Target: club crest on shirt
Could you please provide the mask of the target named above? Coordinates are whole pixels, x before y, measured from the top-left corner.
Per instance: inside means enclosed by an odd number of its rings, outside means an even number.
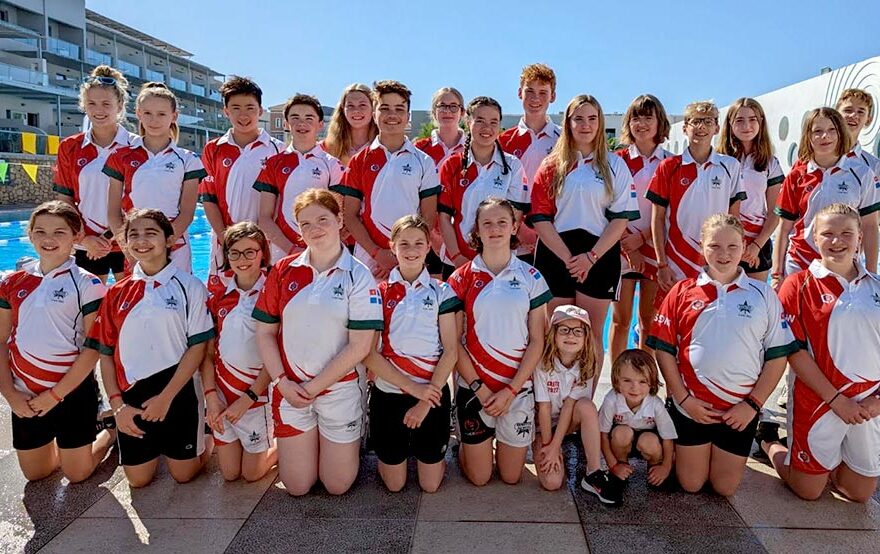
[[[622,414],[615,414],[613,419],[615,424],[623,424],[624,422],[624,415]]]
[[[410,175],[412,174],[412,170],[411,165],[407,163],[402,166],[402,174],[405,175]]]
[[[841,182],[843,183],[837,183],[837,191],[841,194],[845,194],[850,191],[849,190],[849,185],[845,183],[847,182],[845,181]]]
[[[880,307],[880,294],[879,294],[875,292],[872,296],[872,299],[875,305],[875,307]]]
[[[378,172],[380,168],[381,167],[377,164],[372,164],[370,168],[372,172]]]
[[[218,312],[218,316],[221,318],[223,318],[228,314],[228,310],[225,308],[221,308]]]
[[[288,286],[288,290],[291,292],[293,292],[297,290],[299,286],[299,285],[296,281],[292,281]]]
[[[478,279],[474,282],[473,286],[478,289],[483,287],[485,285],[484,281]]]
[[[837,298],[833,295],[829,293],[823,293],[820,297],[822,303],[827,304],[833,303],[836,299]]]
[[[320,168],[315,167],[312,171],[312,177],[317,180],[321,178],[322,174]]]
[[[461,187],[466,187],[470,184],[470,180],[465,178],[461,179],[460,179],[459,183]]]
[[[527,414],[522,422],[515,423],[514,426],[517,436],[528,436],[531,430],[531,422]]]
[[[720,177],[716,176],[711,179],[711,188],[716,190],[721,188],[721,182]]]
[[[513,277],[509,283],[510,288],[516,290],[520,289],[521,287],[521,283],[515,278],[517,277]]]
[[[231,167],[232,163],[233,163],[231,158],[224,158],[222,161],[222,165],[225,167]]]
[[[28,294],[28,290],[24,289],[22,289],[18,291],[17,296],[20,300],[21,299],[25,298]]]
[[[738,307],[738,312],[740,317],[745,317],[750,318],[752,317],[751,313],[752,313],[753,306],[746,301],[745,300],[742,304],[738,304],[737,309]]]
[[[332,288],[332,294],[335,299],[342,299],[344,294],[344,289],[341,283],[338,285]]]
[[[548,393],[553,394],[558,394],[560,389],[560,382],[556,380],[552,380],[547,382],[547,389]]]
[[[503,181],[500,176],[496,176],[494,180],[493,181],[493,187],[497,189],[501,189],[503,185]]]
[[[691,182],[689,178],[684,177],[680,179],[680,184],[684,186],[688,186],[690,183]]]
[[[434,305],[434,300],[430,297],[425,297],[422,302],[423,308],[424,309],[428,310],[433,309]]]
[[[82,158],[77,159],[77,166],[82,167],[84,167],[87,163],[88,162],[87,158],[82,157]]]
[[[177,309],[178,305],[178,302],[174,296],[172,296],[165,299],[165,305],[166,309]]]
[[[175,162],[171,161],[167,163],[164,166],[166,172],[173,172],[176,167]]]
[[[63,287],[56,290],[52,291],[52,302],[63,302],[66,297],[67,297],[68,293]]]
[[[133,168],[135,168],[139,167],[140,163],[139,161],[135,160],[131,160],[130,162],[130,166]]]
[[[806,464],[806,463],[810,463],[810,458],[809,454],[805,451],[804,450],[800,450],[797,455],[798,460]]]
[[[518,158],[522,157],[523,153],[524,152],[520,149],[515,149],[512,154]]]
[[[699,311],[705,307],[705,302],[699,299],[695,300],[691,303],[691,309],[695,311]]]
[[[120,306],[120,311],[126,311],[130,307],[130,303],[128,301],[124,301]]]
[[[398,303],[397,301],[392,299],[393,300],[389,300],[386,304],[386,307],[389,309],[393,309]]]
[[[292,171],[293,170],[289,167],[283,167],[281,171],[283,175],[289,175]]]

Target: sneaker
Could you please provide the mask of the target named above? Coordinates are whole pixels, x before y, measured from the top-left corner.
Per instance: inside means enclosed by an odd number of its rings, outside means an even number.
[[[615,485],[612,485],[607,473],[601,470],[597,470],[582,478],[580,485],[582,489],[592,494],[596,495],[600,502],[611,505],[620,505],[622,494],[622,487],[617,487],[618,491],[614,491]]]
[[[762,422],[758,424],[755,435],[755,440],[757,447],[751,456],[758,461],[766,463],[770,463],[769,458],[762,447],[762,442],[771,443],[779,443],[787,446],[787,438],[779,438],[779,424],[771,422]]]

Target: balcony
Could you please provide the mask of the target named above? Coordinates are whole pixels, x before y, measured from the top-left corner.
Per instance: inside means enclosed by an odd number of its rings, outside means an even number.
[[[34,85],[48,86],[48,76],[44,73],[16,66],[0,63],[0,81],[12,81]]]
[[[110,55],[90,49],[86,49],[85,61],[90,64],[95,65],[112,65],[112,58]]]
[[[115,66],[125,75],[131,76],[137,78],[141,78],[141,69],[139,65],[126,61],[122,59],[117,59]]]
[[[219,102],[222,100],[220,93],[217,91],[211,91],[209,95],[208,96],[209,99]]]
[[[205,97],[205,90],[206,90],[204,86],[196,84],[194,84],[194,83],[190,85],[191,92],[196,95]]]
[[[76,60],[80,60],[80,47],[77,45],[57,38],[49,37],[47,40],[47,51],[68,58]]]
[[[187,84],[184,80],[174,77],[170,77],[170,87],[179,91],[187,92]]]
[[[144,70],[144,78],[148,81],[165,82],[165,76],[163,73],[159,72],[146,68]]]

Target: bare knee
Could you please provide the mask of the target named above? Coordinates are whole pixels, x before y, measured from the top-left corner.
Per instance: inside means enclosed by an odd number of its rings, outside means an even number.
[[[507,484],[512,485],[518,484],[520,482],[522,475],[522,467],[518,471],[514,470],[499,470],[499,476],[502,481]]]
[[[812,487],[795,486],[789,485],[792,491],[795,495],[804,500],[813,501],[818,500],[822,495],[824,491],[824,487],[820,489]]]
[[[63,473],[70,483],[79,483],[88,479],[93,474],[93,469],[86,467],[76,467],[74,468],[63,468]]]
[[[539,480],[542,487],[543,488],[548,491],[555,491],[560,489],[564,480],[563,475],[560,471],[560,473],[556,473],[547,475],[542,475]]]
[[[140,475],[138,476],[127,476],[128,483],[131,488],[141,488],[145,487],[151,483],[153,479],[153,475]]]
[[[22,467],[22,472],[27,480],[32,482],[44,479],[52,474],[56,469],[48,466],[42,466],[40,467]]]
[[[192,470],[168,470],[172,477],[176,482],[181,484],[190,482],[195,478],[198,473],[200,468]]]
[[[707,478],[703,478],[696,476],[684,474],[680,471],[676,471],[676,476],[683,490],[689,493],[697,493],[701,491],[707,480]]]
[[[598,421],[598,412],[595,406],[591,400],[584,398],[576,401],[575,407],[582,421]]]
[[[351,487],[353,483],[353,479],[351,480],[332,480],[328,482],[323,483],[325,488],[329,494],[336,496],[342,495],[346,493]]]
[[[406,481],[405,475],[403,478],[387,476],[382,476],[383,481],[386,487],[389,491],[394,493],[399,492],[404,488]]]
[[[662,446],[658,437],[652,433],[643,433],[639,438],[636,446],[641,455],[647,460],[656,460],[662,456]]]
[[[731,496],[735,493],[739,486],[739,482],[731,482],[727,480],[723,480],[721,481],[714,481],[711,483],[714,491],[718,494],[722,496],[727,497]]]
[[[610,437],[612,444],[616,446],[622,447],[631,445],[634,437],[634,432],[632,428],[626,425],[618,425],[611,430]]]
[[[485,486],[490,480],[492,475],[491,466],[488,470],[484,469],[474,469],[466,466],[462,468],[467,479],[473,484],[477,486]]]

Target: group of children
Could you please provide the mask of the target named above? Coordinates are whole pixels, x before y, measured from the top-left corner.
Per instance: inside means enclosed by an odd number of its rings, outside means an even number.
[[[288,493],[305,496],[319,480],[332,495],[346,493],[356,478],[366,427],[382,480],[392,492],[405,487],[408,459],[416,457],[420,488],[433,493],[443,482],[453,410],[460,442],[459,462],[466,479],[483,486],[496,472],[506,484],[520,481],[530,448],[542,487],[557,490],[565,481],[563,439],[577,431],[587,459],[581,488],[617,506],[636,455],[648,461],[648,483],[661,487],[674,471],[682,489],[733,495],[741,480],[763,407],[790,363],[788,446],[770,424],[757,431],[759,445],[796,495],[816,499],[829,479],[849,498],[864,501],[873,493],[880,470],[880,361],[874,348],[848,349],[849,342],[880,346],[880,283],[876,276],[880,161],[858,147],[857,136],[873,116],[873,100],[861,90],[846,90],[835,108],[814,109],[805,119],[798,162],[786,178],[772,153],[764,111],[753,98],[735,101],[720,126],[715,105],[696,101],[684,110],[685,151],[677,156],[661,148],[670,126],[662,103],[651,94],[636,97],[623,118],[623,149],[608,151],[602,107],[592,95],[578,95],[568,103],[559,127],[546,114],[555,97],[556,78],[549,66],[524,67],[518,91],[525,114],[517,127],[501,132],[501,104],[483,95],[466,103],[456,88],[440,88],[431,101],[436,130],[413,144],[407,137],[411,92],[396,80],[345,88],[322,143],[323,112],[317,98],[299,93],[287,102],[282,115],[291,140],[286,146],[259,128],[262,92],[251,80],[234,76],[220,88],[232,129],[206,146],[201,158],[177,146],[177,99],[163,84],[147,83],[135,101],[138,135],[123,129],[127,82],[114,68],[99,66],[81,87],[80,101],[92,128],[61,142],[54,186],[59,198],[35,208],[27,229],[38,258],[0,283],[0,391],[12,407],[13,443],[27,479],[41,479],[60,467],[71,482],[86,479],[116,441],[129,484],[143,487],[152,480],[161,455],[177,482],[192,480],[215,449],[225,479],[259,480],[275,465]],[[199,199],[214,233],[207,287],[192,275],[188,232]],[[595,396],[605,356],[601,333],[611,305],[611,390],[601,402]],[[637,284],[640,349],[626,349]],[[98,360],[109,410],[102,413],[94,370]]]

